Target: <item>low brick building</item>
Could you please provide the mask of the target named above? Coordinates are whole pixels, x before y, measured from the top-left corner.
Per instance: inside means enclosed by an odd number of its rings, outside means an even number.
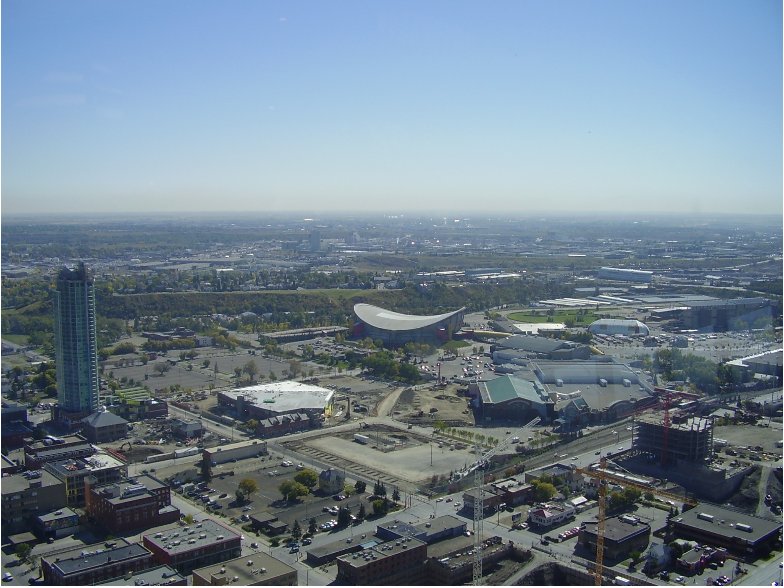
[[[168,565],[184,575],[189,574],[195,569],[236,558],[241,555],[241,536],[231,529],[211,519],[206,520],[187,526],[143,536],[143,545],[151,551],[156,562],[161,564]]]
[[[41,565],[45,584],[50,586],[69,585],[90,585],[114,578],[120,577],[129,572],[134,573],[153,567],[153,558],[151,552],[140,544],[123,542],[123,544],[112,548],[106,548],[104,544],[89,546],[63,552],[57,552],[41,557]]]
[[[618,517],[607,518],[605,522],[604,537],[604,559],[610,562],[626,559],[632,551],[644,552],[649,544],[651,529],[650,525],[641,521],[636,517],[629,515],[622,515]],[[577,544],[593,553],[597,551],[597,523],[589,521],[579,532]]]
[[[399,540],[386,542],[352,554],[343,555],[337,558],[337,582],[358,586],[363,585],[419,585],[425,578],[425,565],[427,561],[427,543],[411,538],[404,538]]]
[[[111,533],[117,535],[179,521],[180,511],[171,505],[170,487],[151,476],[140,476],[136,478],[99,486],[93,486],[94,479],[88,477],[86,481],[87,486],[85,510],[89,518]]]
[[[298,586],[297,570],[281,561],[263,552],[259,552],[252,555],[222,562],[200,568],[193,571],[193,586],[201,586],[234,584],[242,586],[259,586],[263,585],[276,586]]]

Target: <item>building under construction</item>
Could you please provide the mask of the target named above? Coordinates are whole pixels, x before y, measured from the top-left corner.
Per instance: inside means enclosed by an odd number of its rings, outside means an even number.
[[[690,417],[678,422],[672,422],[667,426],[662,415],[645,415],[636,422],[636,428],[634,446],[637,450],[655,457],[657,462],[665,466],[674,466],[682,461],[704,464],[712,456],[713,444],[713,422],[711,418]]]

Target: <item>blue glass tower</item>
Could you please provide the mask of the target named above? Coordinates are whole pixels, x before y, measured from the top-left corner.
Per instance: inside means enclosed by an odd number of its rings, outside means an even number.
[[[54,327],[56,358],[57,391],[60,410],[72,413],[92,413],[97,409],[99,396],[94,278],[84,263],[80,263],[77,269],[72,270],[65,268],[59,272],[54,295]]]

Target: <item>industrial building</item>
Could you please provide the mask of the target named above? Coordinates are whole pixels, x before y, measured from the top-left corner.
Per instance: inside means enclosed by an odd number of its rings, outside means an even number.
[[[490,349],[494,363],[507,363],[519,358],[534,358],[556,360],[589,359],[591,355],[590,348],[586,345],[564,340],[538,336],[518,335],[497,341]]]
[[[597,273],[597,278],[601,280],[605,280],[622,281],[640,283],[650,283],[654,273],[650,271],[608,267],[601,267]]]
[[[778,544],[781,531],[781,523],[773,520],[768,520],[731,509],[707,503],[701,503],[690,510],[686,510],[670,521],[677,537],[693,540],[716,547],[723,547],[736,554],[753,558],[765,555]]]
[[[80,516],[74,511],[68,508],[63,508],[35,517],[34,526],[40,537],[48,539],[51,538],[59,538],[75,534],[80,529]]]
[[[473,399],[473,405],[477,414],[477,423],[487,424],[497,422],[519,423],[521,425],[538,416],[544,422],[550,422],[554,416],[554,404],[545,389],[536,381],[530,381],[509,375],[505,375],[489,380],[476,382],[469,385],[469,394]]]
[[[394,541],[409,537],[422,541],[429,544],[446,539],[463,535],[466,530],[466,522],[451,515],[443,515],[426,522],[415,525],[399,522],[385,524],[377,526],[375,535],[383,541]]]
[[[153,555],[154,560],[158,563],[170,566],[185,575],[189,574],[195,569],[236,558],[241,555],[241,536],[231,529],[211,519],[206,519],[188,526],[179,527],[166,531],[143,535],[143,544]]]
[[[666,465],[675,465],[679,460],[702,465],[712,455],[713,447],[713,423],[711,419],[700,417],[689,417],[677,423],[672,422],[669,427],[665,427],[661,413],[652,415],[644,415],[636,421],[636,435],[632,446],[641,452],[650,454],[659,463]]]
[[[234,584],[240,586],[259,586],[263,585],[280,586],[298,586],[297,570],[272,556],[262,552],[258,552],[251,555],[213,564],[193,570],[193,586],[202,586]]]
[[[612,335],[639,336],[647,336],[650,334],[649,329],[645,324],[637,320],[617,319],[599,319],[589,325],[588,330],[591,334]]]
[[[244,421],[251,419],[262,420],[286,414],[304,413],[310,416],[312,426],[320,426],[325,415],[330,415],[333,409],[334,391],[329,389],[294,381],[284,381],[251,386],[218,393],[218,406],[227,410],[239,420]]]
[[[561,432],[575,431],[587,425],[609,423],[625,417],[642,408],[657,403],[651,383],[624,364],[616,363],[609,358],[595,360],[555,361],[537,360],[529,365],[538,380],[555,404],[555,412],[560,422]]]
[[[203,459],[210,461],[214,465],[225,463],[229,461],[256,457],[260,457],[267,454],[267,445],[265,441],[252,440],[203,449]]]
[[[442,344],[450,340],[453,334],[459,330],[463,324],[465,308],[443,314],[428,316],[407,315],[388,310],[368,304],[361,303],[354,306],[354,311],[358,319],[353,332],[353,336],[360,338],[368,337],[374,340],[381,340],[386,347],[394,348],[401,347],[410,342],[419,343]]]
[[[604,535],[604,559],[609,562],[616,562],[628,558],[632,551],[644,552],[650,540],[651,527],[637,517],[630,515],[623,515],[616,517],[610,517],[605,520]],[[588,522],[580,530],[578,536],[578,545],[591,553],[596,553],[597,545],[597,522]]]
[[[691,302],[687,307],[675,310],[675,314],[678,326],[683,329],[705,332],[720,332],[769,327],[773,325],[773,310],[770,300],[763,298],[736,298],[738,299],[698,301]]]

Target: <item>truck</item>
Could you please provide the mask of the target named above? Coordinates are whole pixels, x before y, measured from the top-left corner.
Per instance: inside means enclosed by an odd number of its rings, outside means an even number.
[[[354,441],[355,441],[361,444],[367,444],[370,442],[370,438],[368,436],[360,434],[354,434]]]
[[[614,579],[614,584],[617,585],[622,585],[626,586],[631,585],[631,583],[629,579],[622,576],[616,576]]]

